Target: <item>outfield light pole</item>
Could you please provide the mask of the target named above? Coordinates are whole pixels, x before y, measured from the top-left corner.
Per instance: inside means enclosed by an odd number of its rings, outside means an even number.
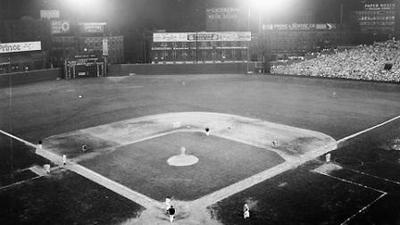
[[[250,56],[250,46],[251,40],[247,47],[247,59],[246,70],[246,74],[249,74],[249,64],[251,59]],[[251,34],[250,25],[250,21],[251,11],[251,7],[249,4],[248,8],[247,23],[247,29]]]
[[[247,8],[248,9],[247,14],[247,30],[251,32],[252,33],[251,23],[252,11],[252,7],[254,7],[254,4],[249,4]],[[249,73],[250,61],[251,61],[250,48],[251,42],[250,42],[247,47],[247,73]],[[260,20],[261,14],[262,13],[258,12],[258,22],[257,27],[258,37],[260,33]]]
[[[265,42],[266,35],[263,29],[263,15],[264,13],[268,15],[268,20],[271,20],[272,16],[277,15],[283,15],[288,13],[289,8],[287,8],[293,0],[249,0],[244,3],[248,8],[249,12],[248,19],[248,27],[250,27],[250,18],[251,14],[250,14],[251,9],[257,10],[258,16],[258,25],[257,31],[258,35],[258,47],[260,48],[257,52],[257,60],[261,60],[265,67],[265,47],[264,41]]]
[[[257,50],[257,62],[261,61],[262,65],[264,65],[264,58],[265,60],[264,53],[264,44],[261,44],[264,42],[263,27],[262,29],[263,13],[269,11],[278,6],[277,5],[276,0],[252,0],[249,5],[248,8],[248,29],[250,26],[250,19],[252,16],[252,11],[251,9],[253,8],[257,10],[257,26],[256,30],[258,39],[257,42],[258,42],[257,46],[261,47],[261,48]],[[262,72],[264,72],[264,69],[262,69]]]

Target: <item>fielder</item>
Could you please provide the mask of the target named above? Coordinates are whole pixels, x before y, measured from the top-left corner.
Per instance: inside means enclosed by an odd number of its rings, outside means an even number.
[[[166,208],[167,214],[168,212],[168,211],[171,206],[171,197],[167,196],[165,200]]]
[[[63,166],[65,166],[67,161],[67,158],[65,154],[63,154],[62,157]]]
[[[248,210],[250,210],[248,205],[246,204],[244,204],[243,209],[243,215],[244,219],[246,219],[250,217],[250,211]]]

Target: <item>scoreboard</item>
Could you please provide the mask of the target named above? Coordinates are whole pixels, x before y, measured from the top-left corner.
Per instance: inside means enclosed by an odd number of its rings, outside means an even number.
[[[396,18],[396,3],[392,2],[388,2],[384,3],[364,3],[364,10],[357,11],[355,12],[358,23],[360,27],[361,31],[366,32],[389,33],[393,33],[395,28]]]
[[[244,62],[248,60],[248,50],[251,39],[251,32],[182,32],[178,33],[153,33],[152,54],[152,63],[196,63],[200,62],[204,63],[227,62]]]

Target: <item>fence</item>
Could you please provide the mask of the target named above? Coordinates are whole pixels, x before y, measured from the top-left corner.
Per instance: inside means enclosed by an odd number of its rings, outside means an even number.
[[[18,85],[32,83],[43,81],[54,80],[62,76],[62,72],[60,68],[56,68],[54,69],[48,69],[38,70],[23,72],[8,73],[4,74],[0,74],[0,88]]]
[[[109,75],[114,76],[121,76],[133,74],[150,75],[156,75],[179,74],[244,74],[248,72],[255,72],[255,62],[249,63],[225,63],[203,64],[125,64],[111,65],[109,72]]]

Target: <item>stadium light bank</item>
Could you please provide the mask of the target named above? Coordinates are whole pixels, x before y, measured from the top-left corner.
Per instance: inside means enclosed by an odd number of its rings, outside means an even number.
[[[78,12],[82,14],[92,14],[94,13],[99,14],[104,13],[104,8],[108,7],[105,1],[106,0],[63,0],[62,3],[66,6],[74,11]]]
[[[251,26],[250,21],[253,19],[257,18],[258,32],[260,32],[262,28],[263,23],[265,20],[270,23],[273,18],[277,18],[281,16],[287,16],[289,11],[290,11],[290,7],[294,2],[299,0],[250,0],[248,1],[242,0],[242,7],[248,9],[248,28]]]
[[[244,4],[248,4],[248,8],[252,10],[255,10],[261,13],[266,13],[270,15],[275,15],[279,13],[283,12],[284,9],[287,9],[291,2],[295,1],[293,0],[251,0],[249,1],[244,1],[243,0]]]

